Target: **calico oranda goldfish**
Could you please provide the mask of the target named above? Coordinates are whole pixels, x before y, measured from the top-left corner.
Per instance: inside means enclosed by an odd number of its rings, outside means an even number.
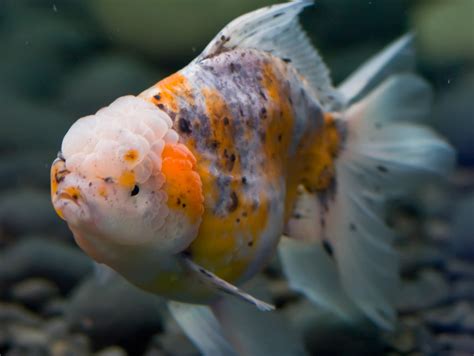
[[[55,211],[68,223],[78,245],[98,263],[107,265],[136,286],[174,301],[170,309],[186,332],[204,354],[296,354],[303,351],[286,340],[286,324],[228,296],[243,300],[265,311],[274,307],[238,287],[260,272],[277,250],[290,286],[306,295],[310,300],[343,316],[364,315],[381,327],[389,328],[396,318],[391,303],[397,280],[397,255],[391,246],[392,234],[383,222],[384,204],[387,198],[406,192],[421,177],[431,174],[444,175],[453,166],[454,152],[446,142],[419,122],[428,115],[432,95],[428,84],[410,71],[413,63],[412,35],[403,36],[372,59],[337,88],[332,85],[328,70],[298,23],[298,14],[312,1],[295,1],[258,10],[240,17],[226,26],[191,64],[136,96],[124,96],[92,115],[77,120],[67,132],[51,171],[51,191]],[[263,329],[271,342],[254,342],[252,336],[261,335]]]

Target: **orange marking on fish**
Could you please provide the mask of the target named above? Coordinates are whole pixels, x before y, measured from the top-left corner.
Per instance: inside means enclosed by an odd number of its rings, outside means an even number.
[[[209,118],[210,132],[210,136],[208,139],[208,146],[215,148],[219,166],[227,172],[232,172],[234,175],[239,176],[241,171],[237,153],[235,150],[235,141],[233,129],[229,123],[232,118],[232,114],[227,104],[221,95],[217,90],[209,88],[205,88],[201,90],[205,101],[206,112]]]
[[[341,141],[340,134],[335,123],[334,117],[329,113],[324,114],[324,125],[317,134],[313,145],[307,155],[307,162],[312,164],[307,166],[303,173],[302,182],[309,191],[322,191],[328,189],[334,179],[335,173],[335,159],[337,156],[340,149]]]
[[[100,186],[98,189],[98,194],[103,197],[106,198],[108,196],[107,189],[105,186]]]
[[[132,188],[135,184],[136,183],[135,174],[133,171],[126,171],[122,173],[118,180],[118,183],[123,186],[130,188]]]
[[[204,210],[201,178],[195,170],[196,159],[190,151],[183,144],[166,144],[162,154],[162,172],[167,180],[164,188],[168,196],[168,206],[169,208],[181,211],[189,218],[191,223],[196,223],[201,217]]]
[[[289,89],[284,87],[282,83],[286,83],[282,80],[279,80],[279,76],[284,76],[284,74],[274,68],[274,63],[270,62],[263,64],[262,71],[262,85],[265,90],[268,97],[267,114],[265,133],[264,151],[268,160],[269,167],[264,168],[267,174],[271,174],[271,178],[275,181],[281,177],[286,167],[288,160],[288,154],[292,136],[294,121],[292,109],[289,100]]]
[[[72,186],[67,188],[63,191],[67,194],[74,200],[79,200],[77,199],[81,198],[81,194],[79,188],[74,186]]]
[[[123,159],[128,163],[133,163],[137,161],[139,157],[139,154],[137,150],[135,149],[130,149],[123,155]]]
[[[218,216],[214,214],[212,210],[205,210],[197,238],[192,243],[189,248],[193,260],[209,269],[220,277],[232,282],[238,280],[245,271],[250,262],[254,260],[256,248],[254,248],[267,225],[268,219],[268,205],[264,200],[256,211],[252,206],[252,202],[244,200],[240,195],[237,207],[231,212],[225,216]]]
[[[50,173],[51,189],[51,196],[53,197],[57,194],[59,182],[58,181],[57,176],[59,169],[58,164],[59,162],[52,165]]]
[[[341,148],[342,139],[334,118],[331,113],[325,113],[323,125],[315,131],[310,132],[303,137],[297,152],[298,160],[292,160],[288,170],[290,173],[287,178],[287,195],[285,203],[285,221],[288,220],[297,197],[297,188],[301,184],[310,192],[324,191],[330,188],[335,176],[335,161]]]
[[[191,89],[189,85],[187,79],[180,73],[178,72],[158,82],[155,86],[158,90],[158,94],[151,98],[150,99],[155,105],[162,104],[166,106],[174,112],[178,112],[179,108],[178,98],[188,101],[191,105],[194,101],[194,97]]]

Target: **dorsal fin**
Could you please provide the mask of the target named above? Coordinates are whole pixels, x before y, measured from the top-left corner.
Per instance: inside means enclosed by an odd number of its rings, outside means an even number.
[[[316,94],[318,99],[326,110],[336,110],[342,106],[342,101],[331,82],[328,69],[317,52],[312,45],[310,40],[301,27],[298,20],[298,14],[306,7],[312,5],[313,1],[302,0],[266,7],[244,15],[234,20],[222,29],[197,58],[192,63],[198,62],[235,48],[245,48],[261,50],[270,53],[291,63],[295,68],[307,81]]]

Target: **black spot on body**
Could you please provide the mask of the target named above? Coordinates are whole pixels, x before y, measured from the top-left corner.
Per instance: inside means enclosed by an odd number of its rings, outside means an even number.
[[[224,117],[223,120],[224,125],[227,126],[228,126],[230,122],[228,117]]]
[[[220,144],[219,141],[215,140],[211,140],[210,143],[210,148],[213,150],[217,150]]]
[[[245,176],[241,178],[241,181],[243,185],[247,185],[248,182],[246,177]]]
[[[351,231],[355,232],[357,229],[356,225],[355,224],[351,222],[349,225],[349,227],[350,231]]]
[[[180,118],[178,121],[178,125],[179,129],[182,133],[188,134],[192,133],[191,125],[189,121],[188,120],[184,118]]]
[[[254,243],[253,241],[249,241],[248,244],[249,247],[252,247]]]
[[[238,199],[237,195],[235,191],[232,191],[230,197],[230,201],[228,207],[228,212],[232,212],[236,210],[238,206]]]

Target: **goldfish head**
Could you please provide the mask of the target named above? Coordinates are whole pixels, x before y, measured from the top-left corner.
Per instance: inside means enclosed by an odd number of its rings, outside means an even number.
[[[61,150],[51,169],[51,191],[54,208],[60,217],[66,220],[80,246],[91,255],[97,255],[98,248],[105,253],[108,247],[138,246],[164,253],[176,253],[185,249],[196,236],[203,210],[203,201],[200,177],[194,170],[196,162],[191,152],[179,142],[178,134],[172,129],[172,122],[169,116],[149,102],[135,96],[126,96],[118,99],[109,106],[100,110],[94,115],[81,118],[74,123],[63,139]]]

